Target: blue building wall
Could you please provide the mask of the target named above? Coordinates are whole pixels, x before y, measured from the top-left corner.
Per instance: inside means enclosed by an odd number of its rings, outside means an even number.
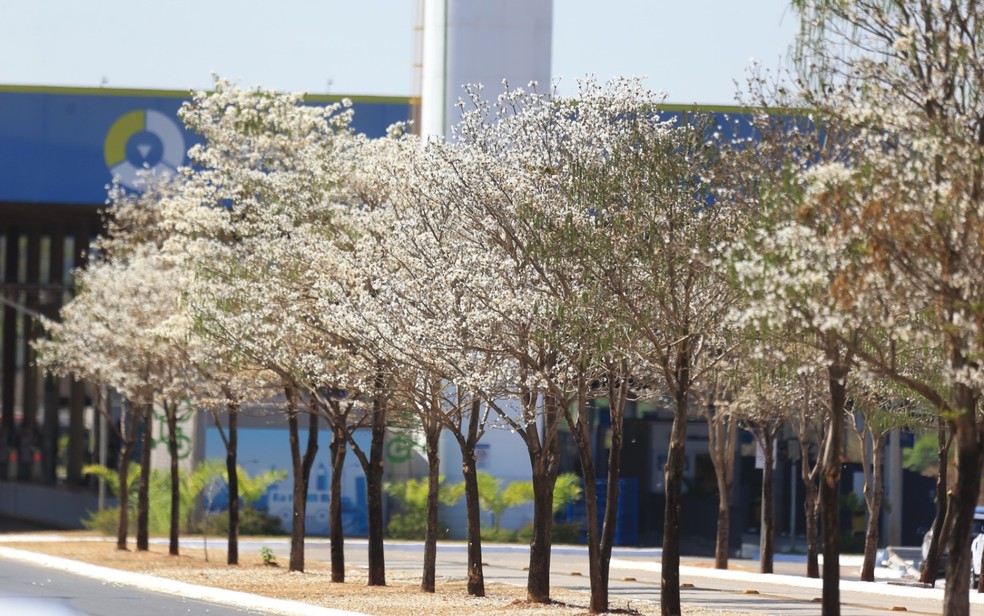
[[[155,90],[123,90],[0,86],[0,202],[50,204],[101,205],[106,201],[106,189],[115,174],[123,176],[124,181],[143,165],[174,167],[184,163],[186,150],[201,139],[185,129],[176,116],[181,105],[190,98],[187,92]],[[406,121],[410,115],[410,99],[374,97],[353,97],[355,131],[374,137],[384,135],[387,127],[395,122]],[[342,97],[313,96],[308,99],[313,104],[326,104]]]

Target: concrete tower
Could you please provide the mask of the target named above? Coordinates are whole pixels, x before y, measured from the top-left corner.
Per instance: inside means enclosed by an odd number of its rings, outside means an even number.
[[[450,127],[458,122],[460,114],[456,104],[465,94],[464,85],[482,83],[489,97],[501,92],[503,80],[507,80],[511,87],[526,87],[529,82],[536,81],[543,92],[551,86],[552,0],[421,0],[423,4],[421,66],[421,134],[450,136]]]

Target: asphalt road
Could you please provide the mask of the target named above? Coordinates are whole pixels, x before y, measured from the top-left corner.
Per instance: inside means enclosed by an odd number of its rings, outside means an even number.
[[[120,586],[0,559],[0,615],[58,616],[84,614],[90,616],[113,616],[190,614],[225,615],[257,613]],[[718,573],[711,568],[711,558],[683,557],[681,573],[683,603],[716,609],[791,616],[819,614],[820,583],[804,578],[804,564],[777,558],[775,576],[757,576],[758,561],[732,560],[732,571]],[[940,599],[926,596],[926,592],[882,583],[863,585],[857,581],[856,566],[843,566],[841,592],[843,616],[866,616],[904,609],[909,613],[936,616],[942,612]],[[611,572],[611,595],[631,600],[659,601],[659,549],[615,549]],[[486,580],[524,586],[527,579],[528,549],[517,545],[484,545],[483,552]],[[552,588],[589,591],[587,553],[584,547],[555,546],[552,558]],[[386,568],[391,579],[403,573],[419,575],[422,549],[420,543],[386,542]],[[438,551],[438,576],[460,579],[465,576],[466,546],[462,543],[442,542]],[[281,561],[287,561],[289,550],[287,539],[242,540],[241,554],[258,553],[261,547],[270,547]],[[346,540],[347,565],[366,566],[366,542],[362,539]],[[307,542],[307,558],[328,561],[330,557],[327,540],[312,539]],[[10,602],[24,599],[41,599],[46,605],[76,610],[44,612],[35,604],[28,611]],[[201,540],[189,536],[181,543],[190,548],[201,547]],[[984,616],[984,604],[971,604],[971,615]],[[29,528],[5,528],[11,521],[0,520],[0,530],[33,530]],[[213,537],[209,545],[220,549],[223,540]]]
[[[732,560],[735,572],[717,572],[711,568],[712,558],[683,557],[680,581],[687,586],[680,591],[683,603],[721,610],[733,610],[764,614],[790,616],[819,614],[820,581],[805,579],[805,565],[798,562],[777,562],[775,576],[758,576],[758,561]],[[841,602],[843,616],[862,616],[904,610],[911,614],[938,616],[942,611],[939,598],[924,597],[927,592],[881,582],[870,585],[859,583],[856,566],[843,566],[842,571]],[[660,592],[658,562],[658,550],[616,548],[611,571],[610,594],[632,600],[658,601]],[[522,546],[483,545],[486,580],[525,586],[527,577],[528,551]],[[556,546],[552,558],[551,588],[589,591],[587,552],[584,547]],[[400,571],[419,572],[421,565],[421,544],[388,542],[386,548],[386,567],[391,576]],[[438,550],[438,576],[461,578],[465,576],[466,546],[459,543],[442,543]],[[241,553],[259,552],[261,547],[270,547],[281,560],[286,560],[290,550],[286,541],[247,541],[241,543]],[[360,539],[346,540],[346,563],[355,566],[366,566],[366,542]],[[328,562],[330,558],[328,541],[310,540],[306,548],[306,557]],[[984,604],[971,604],[971,614],[984,616]]]
[[[138,590],[134,588],[103,583],[93,579],[0,559],[0,614],[8,616],[171,616],[178,614],[209,616],[241,616],[245,614],[263,614],[267,612],[252,612],[199,601],[189,600],[174,596]]]

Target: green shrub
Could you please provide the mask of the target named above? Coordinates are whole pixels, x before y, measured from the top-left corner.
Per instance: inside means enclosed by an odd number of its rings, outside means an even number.
[[[118,530],[119,516],[119,506],[96,511],[89,512],[88,516],[82,520],[82,524],[86,529],[94,531],[106,536],[115,536]],[[130,518],[129,531],[135,530],[135,515],[132,509],[130,511]]]
[[[481,535],[483,542],[485,541],[497,543],[513,543],[517,541],[517,531],[515,530],[499,528],[481,528]]]
[[[552,529],[551,535],[553,543],[562,544],[583,544],[586,540],[586,534],[580,523],[562,523],[554,522]],[[528,544],[532,536],[532,524],[528,524],[516,532],[516,541],[520,543]]]
[[[179,500],[182,517],[180,527],[181,533],[193,528],[201,531],[201,523],[193,524],[193,516],[196,512],[195,501],[203,493],[210,499],[220,484],[226,481],[225,463],[220,460],[209,460],[198,464],[190,474],[179,470]],[[251,508],[248,504],[261,496],[268,486],[287,477],[285,471],[268,471],[252,477],[240,466],[237,470],[240,486],[241,501],[245,504],[241,509],[240,528],[241,534],[282,534],[280,519],[262,515]],[[148,493],[148,532],[153,535],[167,535],[170,529],[171,485],[170,472],[158,469],[151,472]],[[87,528],[109,535],[116,535],[119,512],[118,507],[90,514],[82,524]],[[135,527],[138,482],[141,468],[138,464],[131,464],[128,471],[128,495],[130,506],[130,529]],[[118,472],[101,465],[89,465],[84,468],[84,472],[102,478],[112,494],[118,497],[119,483]],[[222,532],[228,532],[228,514],[224,513],[225,523]]]
[[[585,543],[586,539],[586,534],[579,523],[559,523],[555,522],[552,527],[552,542],[560,544],[572,544]]]
[[[393,499],[395,512],[391,514],[386,530],[388,537],[396,539],[423,539],[426,531],[428,482],[427,478],[415,479],[411,478],[404,481],[384,482],[384,491]],[[463,484],[448,485],[444,483],[444,478],[439,476],[439,502],[448,505],[453,505],[459,500],[463,491]],[[445,524],[439,524],[439,538],[445,538],[449,535]]]
[[[242,506],[240,510],[240,525],[239,529],[240,535],[282,535],[286,533],[282,525],[282,521],[279,517],[267,515],[251,506]],[[209,524],[208,530],[211,533],[224,535],[228,533],[229,521],[228,511],[222,511],[208,516]],[[200,526],[194,530],[198,533],[202,530]]]

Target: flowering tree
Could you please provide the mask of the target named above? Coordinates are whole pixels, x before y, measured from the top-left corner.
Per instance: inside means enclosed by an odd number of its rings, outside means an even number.
[[[864,477],[863,492],[867,513],[863,563],[860,577],[862,581],[875,581],[874,571],[879,540],[880,517],[884,496],[884,481],[882,468],[884,464],[884,448],[888,437],[892,431],[910,423],[909,417],[914,406],[913,401],[904,398],[910,392],[898,392],[876,380],[872,385],[855,387],[851,397],[852,401],[851,411],[854,420],[852,426],[862,453],[862,466]]]
[[[615,322],[601,324],[627,333],[625,352],[639,358],[631,373],[640,387],[659,379],[660,390],[669,392],[674,402],[674,417],[666,469],[666,508],[663,541],[661,609],[665,615],[679,613],[679,539],[680,499],[685,456],[686,425],[693,391],[700,389],[714,367],[731,349],[724,332],[725,316],[737,296],[714,260],[720,245],[742,225],[743,193],[730,190],[730,178],[739,176],[738,153],[730,155],[729,141],[710,118],[694,115],[667,122],[656,113],[661,99],[631,82],[614,85],[612,93],[599,89],[586,91],[579,103],[577,117],[595,115],[593,124],[584,119],[588,131],[601,136],[588,143],[598,149],[595,158],[581,155],[571,184],[576,190],[570,204],[586,208],[583,220],[596,231],[587,238],[585,253],[592,281],[613,298]]]
[[[549,564],[554,486],[559,468],[557,431],[564,420],[571,426],[580,454],[585,481],[594,484],[594,463],[586,430],[590,422],[588,401],[603,389],[600,379],[607,373],[613,396],[611,457],[607,514],[616,512],[620,445],[621,411],[628,394],[629,374],[623,367],[624,338],[618,329],[607,330],[606,302],[596,302],[601,290],[578,255],[577,246],[591,246],[589,203],[580,203],[571,191],[578,157],[587,156],[594,162],[602,149],[591,150],[591,124],[601,118],[590,116],[586,97],[579,97],[575,104],[584,105],[584,115],[571,113],[567,103],[539,93],[508,89],[493,102],[484,100],[477,88],[458,128],[461,142],[444,154],[456,177],[447,194],[456,202],[484,263],[476,270],[493,274],[469,288],[480,309],[496,318],[496,327],[488,331],[485,349],[499,349],[509,360],[512,404],[491,401],[501,421],[522,438],[529,452],[532,473],[534,518],[527,592],[531,601],[549,600]],[[611,518],[601,536],[592,524],[589,533],[593,611],[607,610],[607,559],[605,547],[615,532]],[[594,489],[585,494],[589,519],[597,519]]]
[[[99,256],[89,270],[79,273],[80,295],[62,312],[62,322],[49,324],[53,340],[40,345],[43,360],[53,370],[63,371],[73,365],[102,384],[120,390],[142,413],[145,425],[138,511],[138,549],[147,549],[147,492],[151,441],[150,408],[155,399],[162,404],[167,418],[171,471],[172,499],[170,552],[177,555],[180,506],[178,494],[176,422],[178,401],[192,399],[201,377],[189,368],[189,350],[195,346],[188,328],[190,321],[180,302],[188,277],[183,256],[170,250],[159,225],[160,217],[155,202],[174,193],[176,185],[167,181],[149,185],[147,191],[139,195],[128,195],[118,188],[112,190],[106,233],[94,244]],[[120,435],[124,444],[123,458],[128,462],[134,420],[124,415]],[[118,536],[119,547],[125,548],[126,527],[124,523]],[[124,504],[120,516],[127,513]]]
[[[370,231],[363,233],[356,252],[361,271],[371,280],[370,291],[356,296],[349,329],[370,343],[404,374],[397,379],[426,436],[429,464],[428,535],[425,543],[424,590],[432,591],[436,533],[437,495],[437,440],[442,430],[449,430],[461,450],[468,524],[468,593],[484,595],[476,447],[486,429],[494,401],[512,395],[506,385],[513,365],[497,343],[497,331],[503,327],[505,314],[487,303],[496,293],[506,271],[500,254],[488,243],[484,228],[472,226],[461,202],[460,180],[467,153],[440,142],[421,144],[416,138],[406,137],[369,143],[365,153],[374,160],[357,168],[375,170],[371,178],[361,179],[357,170],[350,179],[363,203],[386,203],[376,213],[380,218]]]
[[[822,454],[826,449],[830,431],[827,426],[833,418],[829,410],[828,388],[824,382],[826,370],[825,361],[808,345],[798,345],[794,347],[787,347],[787,352],[797,352],[800,356],[797,361],[795,394],[789,402],[786,418],[796,439],[799,451],[801,480],[804,487],[804,506],[806,549],[806,576],[813,578],[820,578],[819,559],[819,526],[820,522],[819,495],[819,479],[823,474],[824,458]]]
[[[137,351],[129,338],[124,327],[129,321],[125,322],[113,313],[111,301],[118,302],[121,297],[112,287],[112,283],[119,279],[118,268],[107,264],[94,265],[87,270],[76,273],[77,289],[75,297],[61,309],[59,321],[45,324],[50,339],[35,341],[39,363],[51,372],[61,374],[75,373],[76,377],[105,387],[125,380],[131,384],[146,381],[150,363],[142,353],[138,364],[135,356],[125,356],[126,350]],[[108,425],[112,426],[120,442],[118,474],[122,486],[128,485],[129,468],[132,457],[138,411],[132,403],[121,406],[120,421],[118,425],[109,417]],[[126,550],[129,522],[128,498],[121,498],[117,537],[117,549]],[[140,391],[141,399],[152,395],[146,385]],[[123,367],[132,372],[125,376],[119,372]],[[100,406],[100,411],[109,416],[109,410]]]
[[[833,175],[829,190],[815,192],[810,207],[835,206],[841,214],[834,231],[849,250],[850,268],[846,268],[840,303],[874,307],[879,326],[857,346],[860,357],[874,369],[922,395],[934,407],[941,410],[954,431],[959,471],[953,499],[958,508],[950,538],[945,605],[945,614],[968,614],[969,535],[979,491],[981,460],[984,453],[984,428],[978,408],[983,382],[980,365],[984,316],[979,300],[984,290],[981,205],[984,198],[984,91],[981,87],[984,10],[977,2],[921,0],[905,3],[864,0],[837,2],[803,0],[793,3],[803,19],[802,48],[806,102],[852,127],[851,165]],[[910,344],[939,349],[938,369],[944,378],[942,384],[919,377],[897,359],[895,349]]]
[[[187,125],[204,136],[206,142],[190,150],[193,166],[185,172],[189,180],[180,198],[169,202],[168,220],[195,264],[196,279],[190,302],[198,327],[212,339],[221,341],[229,356],[242,358],[277,375],[287,402],[295,480],[295,515],[291,569],[303,569],[303,518],[308,473],[317,447],[317,418],[310,411],[330,407],[318,404],[314,392],[327,384],[324,379],[336,367],[338,339],[312,328],[307,317],[312,314],[310,251],[326,247],[311,229],[324,224],[329,234],[340,173],[339,144],[346,139],[350,115],[334,105],[326,108],[303,106],[301,96],[239,89],[217,78],[214,91],[197,93],[180,114]],[[309,436],[305,453],[301,454],[297,419],[303,402],[309,406]]]

